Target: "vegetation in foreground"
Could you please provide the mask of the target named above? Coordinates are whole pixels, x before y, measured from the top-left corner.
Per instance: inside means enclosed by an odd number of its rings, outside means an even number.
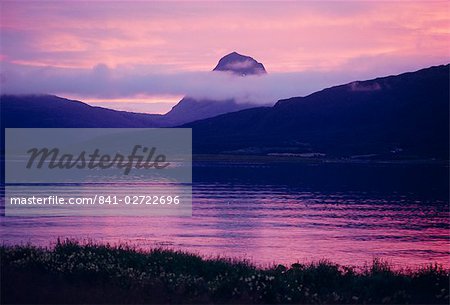
[[[161,249],[156,249],[145,252],[126,246],[115,246],[92,244],[82,244],[71,241],[58,242],[54,248],[49,249],[30,246],[1,246],[1,303],[56,303],[60,304],[77,303],[89,304],[94,303],[237,303],[325,303],[330,304],[347,303],[449,303],[449,271],[435,265],[417,270],[407,270],[395,271],[385,263],[375,259],[372,265],[358,270],[324,261],[307,264],[294,264],[288,268],[280,265],[267,269],[259,269],[246,262],[220,258],[214,259],[203,259],[197,255]]]

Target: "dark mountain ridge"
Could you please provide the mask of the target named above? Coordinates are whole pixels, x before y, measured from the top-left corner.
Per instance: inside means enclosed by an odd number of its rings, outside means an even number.
[[[120,111],[99,107],[94,107],[79,101],[70,100],[50,95],[25,95],[19,96],[4,95],[1,97],[3,110],[11,113],[10,118],[5,116],[3,126],[19,126],[26,127],[40,125],[44,127],[110,127],[114,126],[129,127],[169,127],[244,109],[254,107],[254,104],[240,102],[234,98],[222,100],[197,99],[189,96],[185,97],[166,114],[148,114]],[[237,82],[242,75],[266,74],[264,66],[250,57],[233,52],[220,59],[217,65],[211,73],[234,73]],[[13,113],[23,114],[23,117],[15,117]]]
[[[120,127],[124,128],[145,127],[159,127],[158,121],[161,120],[161,115],[148,114],[118,111],[100,107],[94,107],[79,101],[67,99],[52,95],[0,95],[1,123],[1,127],[18,128],[97,128]]]
[[[194,129],[194,152],[199,153],[293,154],[308,155],[323,155],[337,157],[348,157],[362,155],[375,157],[380,156],[391,158],[433,158],[448,159],[449,149],[449,64],[425,69],[400,75],[355,82],[322,90],[304,97],[296,97],[279,101],[274,107],[262,107],[245,110],[183,125]]]
[[[256,154],[260,155],[283,154],[291,155],[331,157],[407,159],[432,158],[449,160],[449,65],[423,69],[418,71],[364,81],[359,81],[326,89],[304,97],[297,97],[281,100],[275,106],[252,108],[182,125],[193,129],[193,151],[197,154]],[[56,127],[63,128],[92,127],[161,127],[165,116],[117,111],[99,107],[93,107],[81,102],[48,95],[32,96],[21,96],[1,95],[1,127]]]

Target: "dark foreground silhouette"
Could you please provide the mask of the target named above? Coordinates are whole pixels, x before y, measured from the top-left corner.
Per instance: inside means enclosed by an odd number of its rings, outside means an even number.
[[[127,246],[114,246],[90,244],[82,244],[70,241],[57,243],[53,249],[47,249],[30,246],[0,246],[1,262],[1,303],[57,303],[61,304],[74,303],[83,304],[104,303],[252,303],[390,303],[449,303],[449,272],[436,265],[432,265],[416,270],[394,270],[379,260],[374,260],[372,265],[357,269],[338,265],[327,261],[305,264],[294,264],[289,267],[278,265],[265,269],[257,268],[246,262],[220,258],[212,259],[204,259],[196,255],[171,250],[157,249],[146,252],[140,251]]]

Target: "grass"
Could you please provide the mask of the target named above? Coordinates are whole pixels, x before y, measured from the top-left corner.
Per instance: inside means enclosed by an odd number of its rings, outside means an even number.
[[[294,264],[288,267],[280,265],[265,269],[260,269],[246,262],[220,258],[214,259],[205,259],[193,254],[156,248],[146,252],[127,246],[113,246],[90,243],[84,244],[69,240],[55,244],[55,248],[42,248],[31,246],[0,246],[1,270],[1,303],[55,304],[144,303],[229,303],[237,304],[260,303],[307,303],[347,304],[364,303],[418,303],[422,304],[449,303],[449,271],[434,264],[417,270],[393,270],[388,264],[376,259],[371,265],[357,270],[325,261],[306,264]]]

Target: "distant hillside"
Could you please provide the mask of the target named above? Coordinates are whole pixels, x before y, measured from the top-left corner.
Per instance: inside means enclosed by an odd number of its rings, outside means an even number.
[[[194,153],[202,154],[209,153],[276,155],[280,154],[297,155],[308,157],[333,157],[407,159],[428,158],[449,159],[449,64],[398,75],[351,83],[322,90],[305,97],[297,97],[279,101],[275,106],[247,109],[183,125],[193,129],[193,145]],[[36,95],[20,96],[2,95],[0,99],[1,113],[1,127],[140,127],[159,127],[167,125],[167,116],[133,113],[90,106],[84,103],[49,95]],[[185,111],[208,111],[189,106],[198,102],[185,98],[186,103],[176,107],[186,107]]]
[[[2,110],[8,112],[8,116],[3,119],[2,126],[13,127],[119,127],[171,127],[222,114],[254,107],[253,104],[240,102],[232,98],[224,100],[196,99],[187,95],[167,113],[163,115],[155,114],[141,114],[114,110],[98,107],[93,107],[79,101],[70,100],[50,95],[27,95],[21,96],[3,95],[1,98]],[[220,59],[217,65],[211,73],[232,73],[237,81],[242,77],[248,75],[257,75],[266,74],[265,66],[250,57],[233,52]]]
[[[234,99],[222,100],[200,100],[189,97],[184,97],[181,101],[174,106],[170,111],[162,116],[164,126],[174,126],[207,118],[214,117],[218,115],[255,107],[255,104],[237,103]]]
[[[186,96],[168,112],[164,116],[164,122],[166,126],[171,126],[178,125],[198,120],[217,116],[218,115],[255,107],[255,104],[245,103],[234,98],[224,100],[198,99]],[[263,75],[267,73],[262,63],[257,62],[256,60],[249,56],[242,55],[236,52],[233,52],[220,59],[217,65],[213,70],[213,73],[229,73],[235,77],[235,81],[239,82],[241,78],[250,75]]]
[[[22,128],[31,127],[49,127],[72,128],[83,127],[87,128],[114,127],[157,127],[161,125],[157,121],[161,119],[161,115],[154,115],[117,111],[105,108],[97,107],[93,107],[80,101],[70,100],[51,95],[25,95],[21,96],[5,95],[0,95],[1,123],[1,127],[18,127]]]
[[[303,156],[322,156],[365,158],[433,158],[448,159],[449,151],[449,65],[425,69],[415,72],[351,83],[326,89],[304,97],[297,97],[279,101],[274,107],[262,107],[245,110],[183,125],[193,129],[194,153],[293,154],[299,154]]]

